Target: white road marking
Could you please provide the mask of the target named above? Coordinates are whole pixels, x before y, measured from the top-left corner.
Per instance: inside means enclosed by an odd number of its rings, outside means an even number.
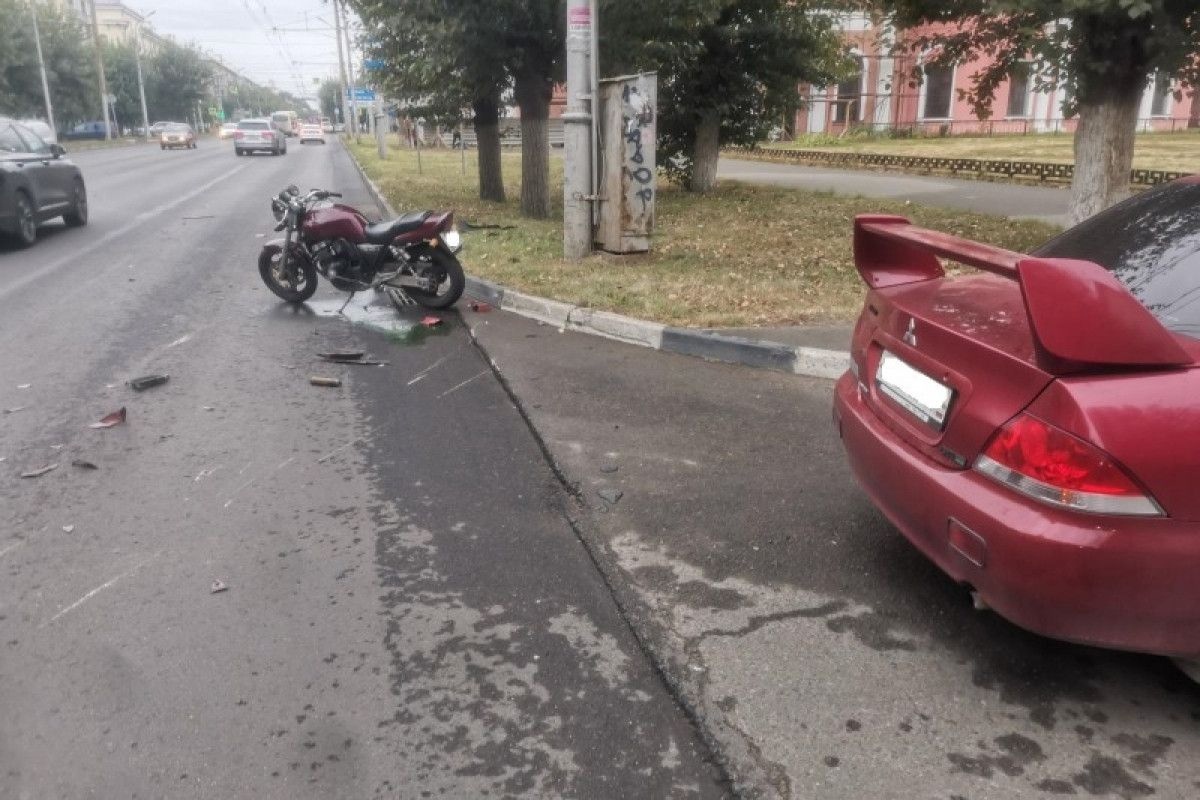
[[[157,557],[160,553],[156,553],[138,563],[128,570],[118,575],[90,591],[73,603],[61,610],[49,620],[39,627],[44,627],[54,622],[77,608],[101,592],[109,588],[121,580],[128,578]]]
[[[197,188],[174,199],[139,214],[122,226],[105,234],[95,241],[86,243],[86,247],[91,252],[128,233],[149,221],[201,195],[227,180],[246,166],[239,165]],[[68,264],[78,263],[80,256],[78,252],[72,253],[47,264],[0,290],[0,298],[5,297],[44,277]]]
[[[439,395],[438,396],[439,399],[462,388],[477,379],[489,373],[489,370],[485,370],[464,381]]]
[[[25,541],[18,541],[1,549],[0,550],[0,557],[2,557],[8,553],[23,545]]]

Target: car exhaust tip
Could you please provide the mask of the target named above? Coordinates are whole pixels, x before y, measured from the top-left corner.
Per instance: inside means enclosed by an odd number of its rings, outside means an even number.
[[[989,607],[978,591],[972,590],[970,592],[970,596],[973,608],[977,611],[985,611],[989,610]]]

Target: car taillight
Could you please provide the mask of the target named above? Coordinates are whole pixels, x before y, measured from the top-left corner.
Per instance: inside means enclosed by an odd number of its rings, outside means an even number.
[[[272,139],[273,137],[273,133],[269,131],[264,131],[266,132],[263,132],[262,136],[267,139]]]
[[[1000,429],[974,464],[974,469],[1032,498],[1054,506],[1091,513],[1144,516],[1163,516],[1162,509],[1109,455],[1097,447],[1034,416],[1022,413]]]
[[[234,137],[235,139],[239,139],[243,138],[244,134],[244,132],[240,130],[238,130],[234,132]]]

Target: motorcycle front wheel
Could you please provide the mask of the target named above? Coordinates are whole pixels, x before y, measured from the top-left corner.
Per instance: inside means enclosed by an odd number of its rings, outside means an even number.
[[[421,276],[431,276],[436,282],[436,289],[432,291],[405,286],[405,292],[417,303],[428,308],[441,309],[450,307],[460,298],[465,287],[465,275],[461,265],[455,255],[441,247],[424,249],[413,266],[414,272]]]
[[[301,249],[295,247],[290,259],[295,278],[288,275],[283,268],[282,259],[283,249],[277,244],[264,246],[259,257],[259,270],[262,280],[275,295],[288,302],[295,303],[305,302],[315,293],[317,286],[317,273],[315,267]]]

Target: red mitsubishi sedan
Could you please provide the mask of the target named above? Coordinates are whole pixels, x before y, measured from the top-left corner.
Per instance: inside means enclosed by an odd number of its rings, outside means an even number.
[[[871,499],[906,537],[949,576],[974,590],[976,599],[1018,625],[1045,636],[1094,645],[1173,656],[1192,677],[1200,681],[1200,176],[1157,187],[1093,217],[1027,255],[915,227],[902,217],[860,216],[855,220],[854,247],[857,268],[869,288],[851,343],[852,368],[837,382],[833,416],[856,477]],[[940,258],[978,269],[960,277],[945,276]]]

